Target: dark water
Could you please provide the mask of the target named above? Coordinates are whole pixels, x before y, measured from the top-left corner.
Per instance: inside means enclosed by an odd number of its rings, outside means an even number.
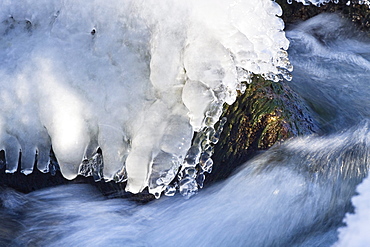
[[[352,27],[334,16],[322,15],[293,28],[287,35],[291,41],[290,55],[294,70],[291,86],[302,95],[314,112],[321,125],[323,135],[295,138],[273,148],[250,161],[233,176],[221,183],[205,189],[187,201],[180,196],[157,200],[144,206],[122,199],[105,199],[90,185],[74,185],[55,187],[26,194],[22,194],[3,188],[0,197],[1,201],[0,246],[330,246],[338,240],[337,228],[345,226],[342,222],[345,214],[354,210],[351,201],[357,186],[368,173],[370,154],[369,116],[370,94],[369,80],[370,76],[370,41],[353,31]]]

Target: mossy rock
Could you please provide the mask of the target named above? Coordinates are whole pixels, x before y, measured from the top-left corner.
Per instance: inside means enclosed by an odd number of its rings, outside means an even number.
[[[252,83],[248,85],[245,93],[239,96],[236,102],[231,106],[225,105],[223,116],[229,119],[224,126],[224,130],[221,135],[219,143],[215,147],[215,151],[212,157],[214,161],[213,172],[207,176],[206,182],[222,179],[228,177],[233,170],[252,157],[261,150],[267,149],[275,144],[295,136],[302,135],[306,135],[319,132],[318,125],[311,116],[311,113],[301,97],[291,90],[287,83],[283,81],[279,82],[274,82],[263,79],[261,76],[254,76]]]

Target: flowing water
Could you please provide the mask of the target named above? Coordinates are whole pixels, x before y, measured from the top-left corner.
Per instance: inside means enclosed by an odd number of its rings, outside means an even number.
[[[314,111],[322,129],[322,135],[298,137],[276,146],[249,161],[231,177],[224,181],[203,190],[188,200],[179,195],[162,198],[142,206],[124,199],[105,199],[91,185],[68,185],[36,191],[28,194],[22,194],[4,188],[0,195],[2,205],[0,213],[3,219],[0,223],[0,246],[11,246],[333,246],[366,246],[366,234],[352,229],[362,228],[360,222],[369,218],[365,211],[361,211],[362,218],[353,219],[357,208],[364,210],[363,205],[370,201],[369,193],[363,193],[353,198],[362,198],[352,204],[351,199],[356,193],[356,187],[368,175],[370,152],[369,108],[370,104],[370,42],[335,15],[322,15],[291,28],[286,34],[291,43],[289,51],[290,59],[294,67],[293,78],[290,84],[307,102]],[[370,186],[364,183],[363,188]],[[347,228],[343,219],[348,223]]]

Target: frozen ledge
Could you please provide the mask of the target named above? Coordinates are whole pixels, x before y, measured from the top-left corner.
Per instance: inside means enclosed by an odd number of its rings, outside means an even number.
[[[49,171],[49,151],[52,146],[63,176],[68,179],[74,179],[78,174],[93,175],[97,179],[127,181],[126,191],[137,193],[148,187],[150,192],[158,197],[162,191],[171,196],[177,188],[183,194],[189,196],[196,192],[204,179],[204,172],[210,172],[212,165],[212,144],[216,142],[223,125],[217,130],[213,126],[219,121],[224,103],[231,104],[235,101],[238,91],[243,91],[252,73],[259,74],[270,80],[290,79],[291,66],[286,53],[289,43],[283,31],[284,23],[276,16],[282,13],[279,5],[271,0],[231,1],[170,1],[127,1],[118,3],[114,1],[39,1],[25,0],[20,2],[6,2],[1,4],[0,13],[0,105],[0,149],[5,150],[7,172],[12,173],[18,169],[18,154],[21,149],[21,170],[25,175],[32,172],[37,152],[37,168],[43,172]],[[177,175],[178,185],[170,184]],[[197,164],[203,169],[194,169]]]

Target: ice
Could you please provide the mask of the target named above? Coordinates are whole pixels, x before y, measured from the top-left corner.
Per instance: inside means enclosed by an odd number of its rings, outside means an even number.
[[[199,131],[203,125],[204,114],[205,114],[207,107],[207,103],[212,102],[216,99],[213,92],[203,83],[199,81],[192,81],[190,80],[184,85],[182,99],[185,105],[189,110],[190,123],[193,127],[195,131]]]
[[[312,4],[318,6],[325,4],[330,2],[339,3],[339,0],[295,0],[296,2],[300,2],[304,4],[305,5]],[[370,6],[370,1],[368,0],[356,0],[358,1],[353,0],[352,3],[354,4],[358,3],[359,4],[365,4]],[[349,1],[345,4],[347,5],[351,5],[351,1]],[[293,1],[291,0],[287,0],[288,3],[290,3]]]
[[[4,139],[2,141],[4,148],[2,148],[6,150],[5,160],[6,158],[6,173],[13,173],[17,170],[18,164],[19,153],[21,149],[20,145],[16,138],[13,136],[6,134],[4,134],[2,139]]]
[[[36,148],[37,160],[37,169],[44,173],[49,172],[50,153],[50,150],[51,144],[48,136],[46,136],[46,137],[41,140],[44,140],[46,142],[39,144],[37,150]]]
[[[49,155],[51,146],[64,177],[72,180],[77,174],[92,175],[98,180],[128,181],[126,190],[136,193],[147,187],[156,195],[165,190],[171,195],[174,187],[169,186],[178,173],[181,169],[187,177],[182,184],[195,191],[203,183],[204,177],[203,171],[190,176],[191,170],[206,152],[209,157],[212,151],[205,151],[219,139],[214,133],[214,124],[219,121],[224,103],[231,104],[236,100],[237,90],[243,91],[243,83],[248,82],[253,72],[274,80],[288,78],[291,67],[285,51],[289,44],[283,31],[284,24],[278,17],[282,12],[279,4],[269,0],[234,1],[208,0],[194,1],[129,1],[120,2],[109,0],[80,1],[64,0],[49,1],[21,0],[16,2],[4,0],[0,5],[0,115],[0,143],[6,154],[7,172],[15,172],[18,168],[18,158],[21,151],[21,171],[26,174],[32,172],[36,158],[38,170],[49,172]],[[191,143],[195,131],[200,133],[196,144]],[[204,169],[209,172],[212,162],[208,159]],[[200,152],[188,152],[191,146]]]
[[[168,124],[165,130],[164,129],[164,134],[160,143],[160,149],[168,153],[172,153],[182,159],[183,159],[187,151],[190,147],[192,135],[193,135],[192,131],[192,127],[189,122],[189,119],[184,115],[174,115],[169,119]]]
[[[165,188],[175,177],[180,166],[181,165],[179,157],[175,155],[162,151],[153,159],[152,169],[151,174],[149,180],[149,192],[155,195],[159,195]]]

